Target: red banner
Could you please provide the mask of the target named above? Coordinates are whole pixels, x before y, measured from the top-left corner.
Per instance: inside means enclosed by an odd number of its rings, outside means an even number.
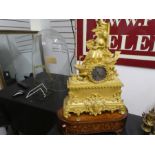
[[[121,54],[117,64],[122,65],[133,66],[151,68],[155,68],[155,19],[112,19],[106,20],[106,22],[110,22],[111,28],[110,27],[109,44],[109,50],[113,52],[114,51],[121,51]],[[77,21],[77,56],[79,61],[80,56],[82,56],[87,54],[86,45],[86,41],[93,38],[93,34],[91,30],[96,27],[96,20],[92,19],[85,20],[79,19]]]

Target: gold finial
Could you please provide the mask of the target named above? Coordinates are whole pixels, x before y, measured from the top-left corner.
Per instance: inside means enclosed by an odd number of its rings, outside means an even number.
[[[102,19],[98,19],[97,21],[97,25],[95,29],[94,29],[91,31],[95,33],[94,37],[95,35],[94,39],[87,41],[87,48],[90,49],[95,49],[102,48],[107,49],[108,47],[108,38],[110,30],[110,26],[109,23],[104,22]]]
[[[102,26],[100,25],[107,24],[107,23],[102,20],[104,19],[98,19],[97,21],[97,25]]]

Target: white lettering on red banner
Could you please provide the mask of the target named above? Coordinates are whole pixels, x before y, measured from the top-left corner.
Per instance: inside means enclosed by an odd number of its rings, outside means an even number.
[[[142,67],[155,68],[155,19],[105,19],[105,21],[110,23],[111,26],[109,38],[109,48],[112,52],[118,50],[116,51],[121,51],[121,55],[119,61],[118,59],[118,64],[122,65],[137,66]],[[93,38],[93,34],[91,30],[96,27],[96,20],[92,19],[86,20],[85,23],[82,19],[78,19],[80,20],[77,20],[77,52],[78,60],[81,55],[85,55],[87,54],[86,47],[86,41]]]

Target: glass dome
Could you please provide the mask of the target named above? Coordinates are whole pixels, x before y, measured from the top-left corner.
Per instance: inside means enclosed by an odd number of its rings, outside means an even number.
[[[39,83],[43,82],[49,89],[54,89],[59,90],[59,87],[55,85],[54,87],[54,80],[55,75],[59,74],[60,75],[64,75],[69,76],[70,74],[70,65],[68,48],[66,43],[64,39],[59,33],[54,30],[50,29],[40,31],[35,37],[34,40],[33,57],[33,61],[32,63],[34,79]]]
[[[46,29],[48,30],[42,30],[35,38],[35,47],[33,50],[33,67],[34,75],[38,74],[38,72],[44,71],[48,73],[51,73],[64,75],[68,75],[70,74],[69,59],[69,54],[67,45],[64,39],[59,33],[54,30],[50,29]]]

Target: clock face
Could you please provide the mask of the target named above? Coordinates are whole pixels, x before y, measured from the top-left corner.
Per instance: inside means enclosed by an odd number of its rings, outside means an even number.
[[[92,71],[92,76],[93,80],[97,81],[101,81],[104,80],[105,76],[106,78],[106,69],[103,67],[95,67]]]

